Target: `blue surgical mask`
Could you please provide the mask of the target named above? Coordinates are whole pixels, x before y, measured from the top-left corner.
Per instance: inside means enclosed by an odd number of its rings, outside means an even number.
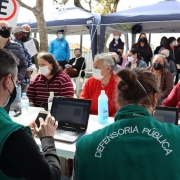
[[[64,35],[63,34],[59,34],[58,37],[59,39],[63,39],[64,37]]]

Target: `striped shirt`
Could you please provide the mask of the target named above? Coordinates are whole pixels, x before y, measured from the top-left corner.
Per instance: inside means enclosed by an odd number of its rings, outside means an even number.
[[[29,99],[29,101],[33,103],[34,105],[38,107],[41,106],[42,103],[47,103],[50,95],[49,92],[54,92],[54,96],[60,96],[69,97],[73,97],[74,95],[74,91],[72,82],[70,78],[67,74],[63,72],[59,72],[59,73],[55,75],[49,80],[44,76],[41,74],[37,74],[31,81],[27,90],[27,95]]]

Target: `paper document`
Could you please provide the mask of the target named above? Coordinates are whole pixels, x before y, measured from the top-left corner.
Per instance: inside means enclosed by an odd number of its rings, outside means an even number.
[[[32,39],[24,43],[25,47],[27,48],[29,53],[31,56],[32,57],[38,53],[38,52],[35,45],[33,40]]]

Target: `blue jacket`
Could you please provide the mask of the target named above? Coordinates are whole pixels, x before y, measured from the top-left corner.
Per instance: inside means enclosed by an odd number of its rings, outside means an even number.
[[[49,48],[49,52],[54,56],[57,61],[62,61],[64,60],[69,61],[70,55],[69,45],[67,41],[64,39],[60,40],[57,39],[53,40],[50,44]]]

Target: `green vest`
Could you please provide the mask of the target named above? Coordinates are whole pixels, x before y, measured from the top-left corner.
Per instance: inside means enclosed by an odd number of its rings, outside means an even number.
[[[3,146],[6,141],[11,134],[15,131],[18,131],[16,130],[27,128],[22,125],[16,123],[11,120],[11,119],[5,110],[1,107],[0,108],[0,155],[3,148]],[[13,178],[9,177],[2,172],[0,168],[0,180],[22,180],[25,178]],[[12,148],[11,146],[10,148]]]
[[[150,180],[180,180],[180,127],[172,124],[162,123],[154,119],[147,110],[142,107],[134,105],[127,105],[120,109],[116,114],[114,123],[89,135],[84,136],[76,143],[75,168],[75,173],[78,180]]]

